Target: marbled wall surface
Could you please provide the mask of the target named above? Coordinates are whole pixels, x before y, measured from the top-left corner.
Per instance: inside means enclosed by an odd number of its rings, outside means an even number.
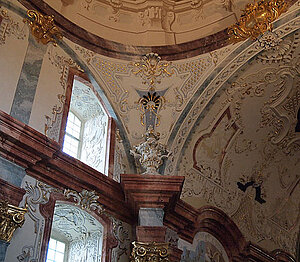
[[[29,38],[28,45],[25,57],[20,76],[18,82],[11,109],[10,115],[23,123],[28,124],[37,87],[40,72],[44,55],[46,51],[47,47],[41,44],[37,43],[33,36],[30,33]]]
[[[0,158],[0,178],[16,186],[20,187],[23,179],[26,174],[25,169],[1,157]]]

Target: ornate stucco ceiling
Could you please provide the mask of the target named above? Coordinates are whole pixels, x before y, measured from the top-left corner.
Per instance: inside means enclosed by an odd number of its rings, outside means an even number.
[[[128,163],[134,161],[130,157],[126,160],[124,156],[129,154],[129,149],[143,140],[143,135],[150,123],[156,125],[155,130],[161,133],[161,142],[167,145],[172,154],[160,171],[166,175],[184,175],[186,178],[181,198],[197,209],[205,205],[213,205],[223,210],[233,219],[247,239],[257,243],[268,250],[279,248],[295,254],[297,235],[299,231],[299,198],[300,133],[295,131],[300,103],[300,95],[299,1],[275,23],[273,33],[267,32],[256,41],[250,40],[200,55],[170,62],[162,60],[152,53],[148,65],[142,57],[134,61],[110,58],[88,50],[64,38],[64,42],[77,54],[77,61],[88,73],[97,92],[109,102],[116,115],[119,132],[118,143],[124,146],[119,150],[124,157],[115,157],[118,164],[123,167],[122,172],[133,172]],[[52,6],[63,13],[71,10],[73,5],[79,5],[86,12],[91,12],[93,5],[114,4],[97,1],[69,1],[64,5],[59,1],[48,2]],[[146,112],[141,105],[141,99],[155,90],[160,99],[160,106],[153,112]],[[154,78],[146,72],[151,63],[155,65],[156,74]],[[59,52],[54,49],[48,53],[50,61]],[[254,182],[243,191],[237,185]],[[88,22],[79,21],[74,18],[74,22],[88,26]],[[217,3],[214,1],[204,4],[203,9],[207,5]],[[82,4],[91,4],[88,9]],[[113,38],[120,36],[113,32]],[[215,32],[221,29],[216,27]]]
[[[124,128],[119,133],[125,132],[128,140],[127,152],[131,146],[140,143],[148,123],[157,124],[155,129],[161,133],[161,142],[167,144],[173,153],[161,170],[165,175],[184,175],[186,178],[181,198],[197,209],[206,204],[216,206],[230,215],[247,239],[259,244],[269,250],[281,248],[294,254],[299,226],[299,165],[300,133],[295,132],[299,107],[300,78],[299,43],[299,20],[298,16],[299,4],[298,2],[275,24],[273,33],[268,32],[257,41],[247,41],[241,44],[233,45],[196,57],[170,62],[160,60],[156,57],[152,62],[156,64],[157,75],[154,80],[147,76],[147,72],[138,68],[146,61],[142,59],[132,62],[108,58],[69,43],[89,68],[97,82],[104,92],[118,116]],[[161,104],[155,115],[156,122],[151,122],[139,104],[140,99],[153,89],[161,98]],[[238,186],[238,182],[244,184],[250,181],[256,182],[243,192]],[[122,163],[122,157],[117,160]]]
[[[170,45],[183,43],[204,37],[220,31],[235,23],[241,14],[241,9],[245,6],[248,1],[242,0],[235,1],[227,0],[186,0],[176,1],[172,0],[164,1],[158,0],[154,1],[142,0],[137,1],[123,0],[72,0],[46,0],[45,2],[68,19],[88,31],[105,39],[128,45],[149,46]]]

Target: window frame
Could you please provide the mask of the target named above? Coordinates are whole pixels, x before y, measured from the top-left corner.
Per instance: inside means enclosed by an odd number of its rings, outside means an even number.
[[[116,125],[115,121],[110,114],[106,106],[100,96],[95,90],[88,77],[84,72],[82,72],[75,68],[71,67],[69,70],[66,87],[65,96],[65,101],[63,106],[62,115],[62,119],[60,129],[58,142],[60,146],[62,152],[66,126],[68,114],[70,107],[72,91],[74,80],[80,81],[84,84],[89,85],[103,108],[108,117],[107,135],[106,146],[105,170],[104,176],[105,175],[109,177],[113,178],[114,159],[115,137]],[[81,159],[76,159],[79,161]]]
[[[45,220],[45,224],[43,237],[41,245],[41,254],[39,262],[46,262],[48,246],[49,241],[51,237],[52,221],[54,213],[56,203],[59,203],[71,205],[78,207],[74,199],[66,199],[62,192],[50,193],[49,203],[44,204],[40,205],[40,211],[42,216]],[[103,228],[102,253],[101,258],[102,256],[101,262],[111,262],[113,249],[115,248],[118,242],[113,232],[113,222],[106,214],[97,212],[90,210],[84,210],[92,216],[99,222],[102,224]],[[58,241],[62,241],[56,236],[54,236],[54,239],[58,239]],[[69,245],[67,245],[67,249],[69,249]]]

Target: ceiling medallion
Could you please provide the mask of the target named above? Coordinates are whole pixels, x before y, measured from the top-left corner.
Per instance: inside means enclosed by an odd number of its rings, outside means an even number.
[[[57,46],[57,42],[55,38],[60,39],[62,39],[62,34],[59,29],[55,26],[54,21],[54,16],[43,15],[40,13],[34,10],[28,10],[27,13],[29,19],[27,18],[24,19],[24,23],[26,23],[30,26],[32,34],[35,38],[38,43],[40,42],[45,45],[49,43],[50,42],[55,46]]]
[[[156,92],[152,93],[152,95],[149,91],[148,94],[140,98],[138,102],[141,112],[142,112],[140,116],[140,121],[143,126],[145,125],[145,117],[147,113],[149,113],[150,121],[152,117],[157,118],[156,124],[154,125],[159,126],[160,124],[160,116],[158,113],[162,107],[165,101],[165,98],[162,96],[157,95]]]
[[[261,0],[252,4],[247,4],[246,8],[241,16],[239,21],[235,24],[228,28],[229,42],[234,43],[245,40],[249,38],[255,40],[261,35],[267,31],[272,31],[272,22],[276,20],[281,14],[287,11],[287,3],[283,0]]]
[[[160,83],[162,77],[167,76],[169,77],[174,74],[174,69],[170,70],[170,63],[161,61],[161,57],[158,54],[154,53],[151,53],[144,55],[141,60],[142,61],[131,63],[128,65],[133,68],[132,69],[132,73],[136,75],[139,75],[143,80],[143,84],[148,84],[149,88],[150,91],[154,91],[156,83]]]

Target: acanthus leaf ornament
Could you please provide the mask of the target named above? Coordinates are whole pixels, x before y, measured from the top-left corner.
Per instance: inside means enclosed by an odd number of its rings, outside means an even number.
[[[54,23],[54,16],[43,15],[40,13],[34,10],[29,10],[28,9],[27,14],[29,18],[24,18],[24,23],[26,23],[30,26],[32,34],[35,38],[38,43],[40,42],[45,45],[49,43],[50,42],[55,46],[57,46],[57,42],[56,39],[62,39],[62,34],[59,29],[58,29]]]
[[[78,191],[67,189],[64,190],[64,195],[67,199],[72,198],[73,198],[74,202],[84,210],[93,211],[98,211],[100,214],[104,212],[104,208],[98,203],[99,196],[97,195],[96,195],[95,191],[90,191],[83,189],[80,193],[76,192]]]
[[[25,221],[25,215],[27,211],[27,209],[16,207],[12,205],[8,204],[8,202],[6,201],[0,201],[0,240],[7,242],[10,242],[14,233],[16,229],[22,227]]]
[[[235,24],[228,28],[229,42],[234,43],[245,40],[249,38],[255,40],[261,35],[267,31],[272,31],[272,22],[276,20],[281,14],[287,11],[288,4],[284,0],[261,0],[252,4],[247,4],[246,8],[241,16],[239,21]]]
[[[149,126],[147,131],[145,135],[145,142],[142,142],[132,148],[134,149],[129,151],[135,158],[135,159],[139,159],[140,163],[145,170],[146,171],[142,174],[159,175],[158,171],[157,171],[159,167],[163,164],[163,159],[168,158],[170,154],[165,145],[158,142],[160,135],[158,132],[155,132],[152,126]]]

